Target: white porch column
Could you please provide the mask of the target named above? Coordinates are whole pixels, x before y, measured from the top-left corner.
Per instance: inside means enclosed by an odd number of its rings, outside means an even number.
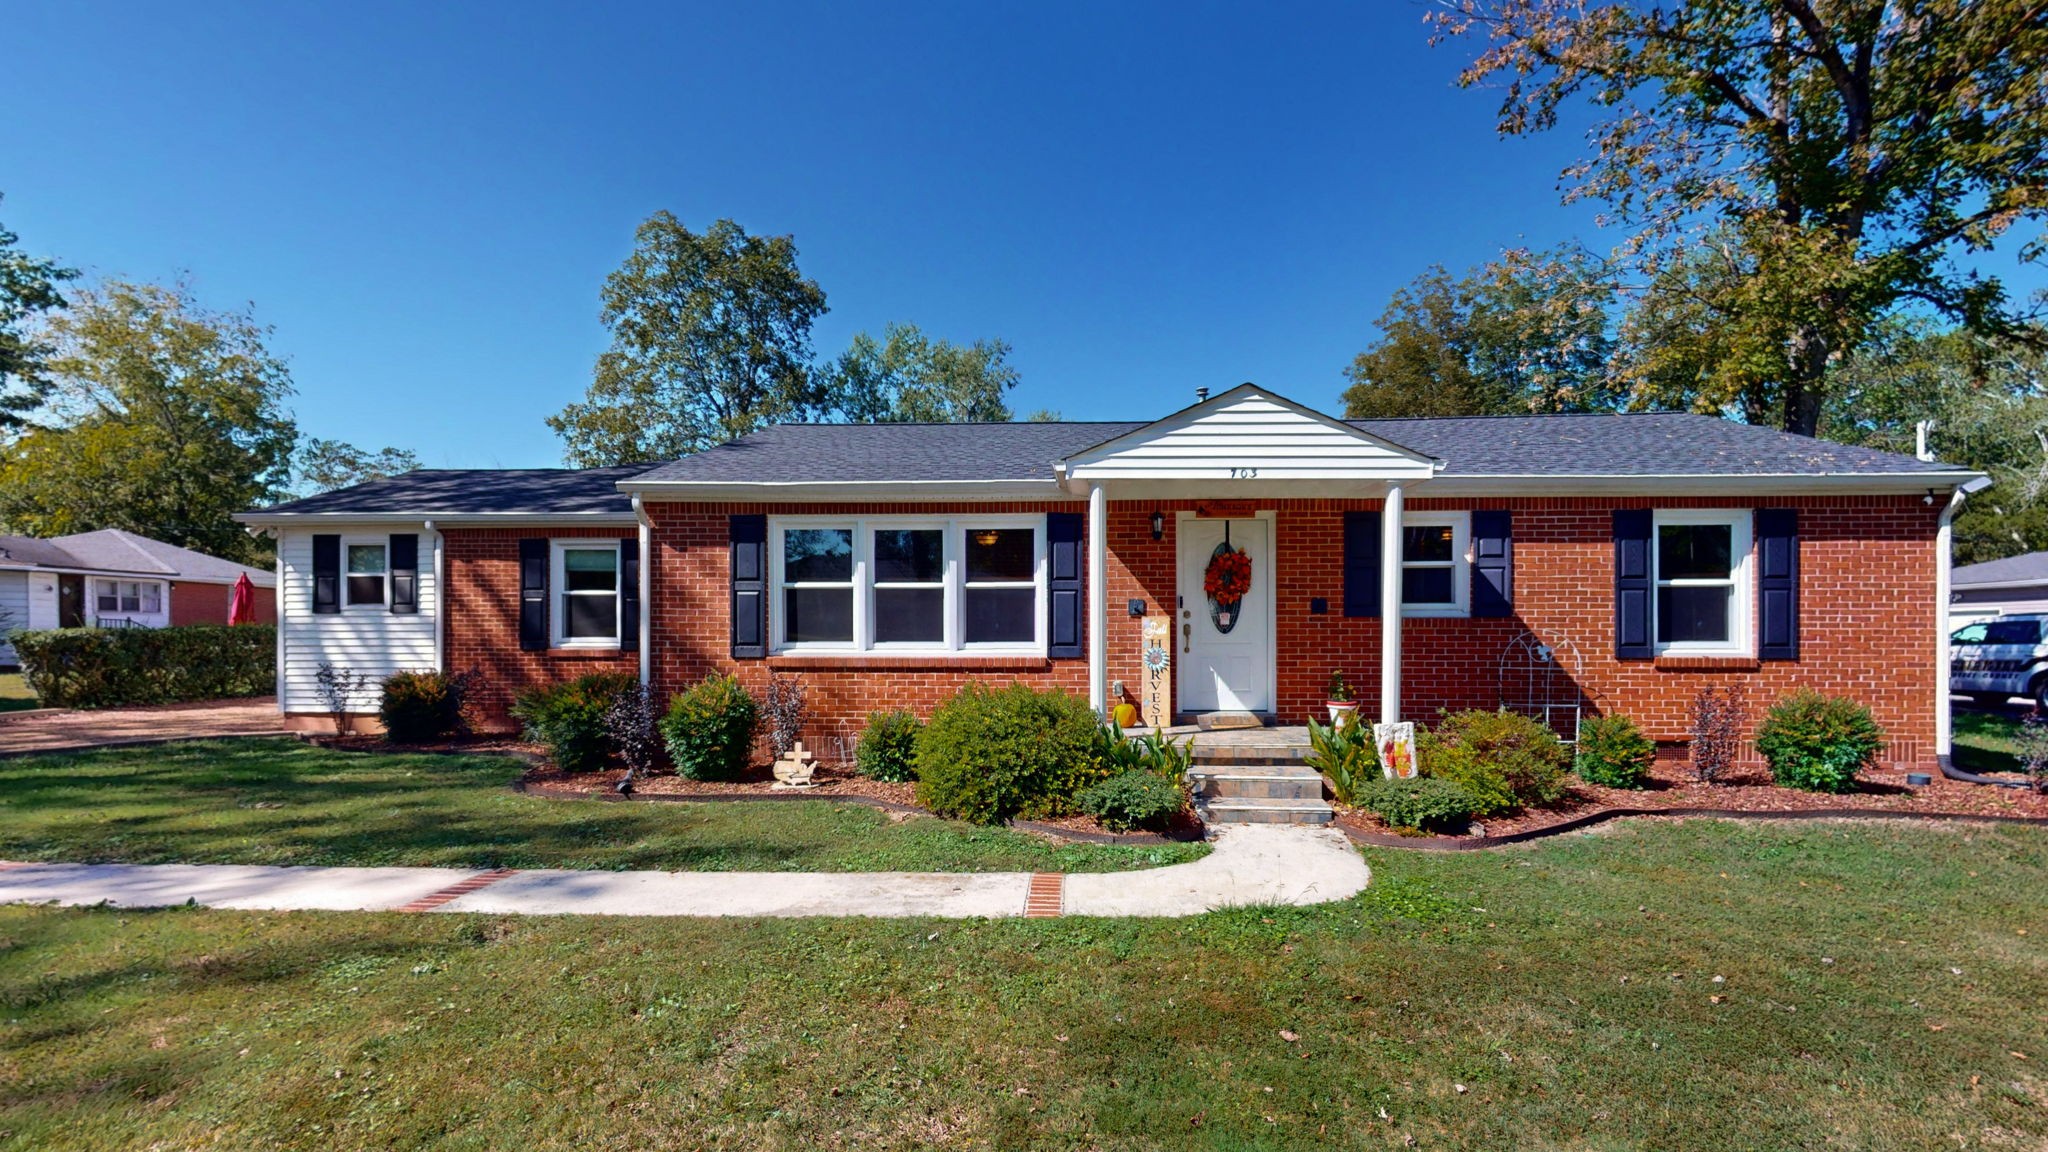
[[[1089,702],[1098,715],[1107,715],[1106,588],[1106,493],[1102,484],[1090,484],[1087,532],[1088,555],[1087,584],[1088,589],[1086,630],[1088,650]]]
[[[1382,644],[1380,690],[1380,723],[1395,724],[1400,718],[1402,623],[1403,487],[1399,484],[1390,484],[1386,493],[1382,525],[1381,617],[1382,621]]]

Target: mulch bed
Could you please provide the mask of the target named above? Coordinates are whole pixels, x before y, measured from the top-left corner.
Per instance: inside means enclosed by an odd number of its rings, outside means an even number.
[[[1682,761],[1658,761],[1647,789],[1639,790],[1608,788],[1576,781],[1559,805],[1480,821],[1463,836],[1419,836],[1395,831],[1373,814],[1359,809],[1340,809],[1337,823],[1347,834],[1370,843],[1418,847],[1487,847],[1586,826],[1618,815],[1695,814],[1772,817],[1841,815],[1845,817],[1896,814],[1949,817],[2048,819],[2048,796],[2025,789],[1972,784],[1948,779],[1932,769],[1933,783],[1916,788],[1905,784],[1905,771],[1882,769],[1865,772],[1856,791],[1843,794],[1814,793],[1775,785],[1762,764],[1741,768],[1715,784],[1695,781]]]

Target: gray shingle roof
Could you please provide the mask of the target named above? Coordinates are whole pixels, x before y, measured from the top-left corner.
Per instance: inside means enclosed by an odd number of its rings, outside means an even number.
[[[2018,556],[1957,567],[1952,571],[1952,585],[1957,588],[1985,584],[2048,583],[2048,552],[2035,552]]]
[[[631,498],[617,490],[618,481],[648,471],[648,464],[588,469],[481,469],[459,470],[423,469],[274,506],[261,513],[294,514],[398,513],[412,514],[631,513]]]
[[[1143,426],[1139,423],[974,423],[966,424],[803,424],[775,426],[642,473],[639,479],[652,482],[676,481],[713,483],[802,482],[1053,480],[1053,465],[1065,457]]]
[[[275,584],[275,573],[240,564],[123,530],[106,529],[51,538],[0,536],[0,567],[11,561],[43,567],[158,576],[190,581],[231,583],[245,573],[254,584],[267,587]]]

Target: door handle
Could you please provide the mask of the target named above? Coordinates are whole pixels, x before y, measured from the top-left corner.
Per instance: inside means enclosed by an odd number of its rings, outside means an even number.
[[[1191,641],[1192,625],[1189,623],[1184,623],[1182,627],[1184,642],[1184,654],[1191,654]]]

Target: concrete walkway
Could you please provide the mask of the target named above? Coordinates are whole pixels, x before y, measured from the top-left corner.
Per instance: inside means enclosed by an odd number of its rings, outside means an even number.
[[[1058,915],[1187,916],[1227,906],[1268,903],[1311,904],[1347,898],[1366,887],[1371,875],[1362,857],[1341,833],[1322,827],[1237,825],[1219,829],[1212,854],[1190,863],[1134,872],[1053,876],[1026,874],[508,871],[425,868],[337,868],[171,865],[0,864],[0,902],[147,907],[192,904],[216,908],[471,912],[506,915],[575,914],[662,916],[854,916],[1011,917],[1052,914],[1048,898],[1059,883]]]
[[[42,710],[18,713],[0,713],[0,756],[72,750],[177,739],[276,734],[286,731],[273,697],[101,710]]]

